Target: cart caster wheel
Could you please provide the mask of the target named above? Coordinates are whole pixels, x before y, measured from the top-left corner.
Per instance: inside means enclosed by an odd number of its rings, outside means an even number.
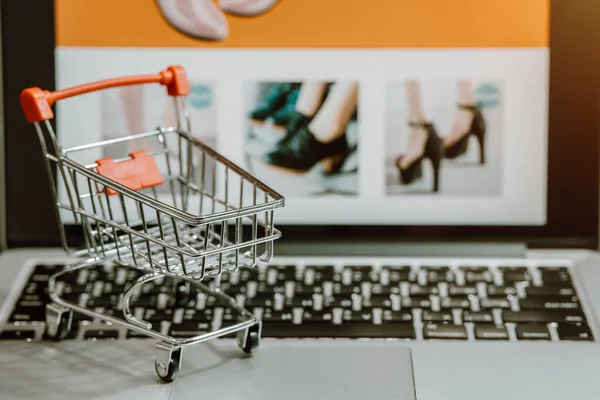
[[[257,332],[250,332],[248,336],[247,343],[247,345],[243,348],[241,349],[247,354],[251,354],[255,353],[258,348],[260,343],[260,339]]]
[[[56,341],[60,341],[66,338],[71,330],[73,312],[67,308],[54,304],[48,304],[46,307],[46,336],[50,339]]]
[[[260,343],[260,334],[261,328],[260,324],[258,324],[253,326],[242,332],[238,333],[238,344],[242,351],[247,354],[251,354],[256,353],[259,347]]]
[[[159,378],[164,382],[172,382],[180,371],[182,358],[182,348],[177,346],[172,345],[165,343],[159,343],[157,346],[157,356],[155,362],[155,370]]]

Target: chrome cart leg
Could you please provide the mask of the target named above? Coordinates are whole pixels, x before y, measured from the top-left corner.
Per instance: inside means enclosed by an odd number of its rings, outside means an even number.
[[[66,338],[71,329],[73,312],[67,308],[56,304],[51,303],[46,305],[46,333],[49,338],[59,341]]]
[[[239,347],[247,354],[251,354],[256,352],[258,348],[260,343],[261,331],[261,322],[259,322],[254,325],[246,329],[242,330],[237,333],[237,338]]]
[[[182,359],[182,347],[163,342],[157,344],[156,351],[155,370],[160,379],[166,382],[171,382],[178,373],[181,367]]]

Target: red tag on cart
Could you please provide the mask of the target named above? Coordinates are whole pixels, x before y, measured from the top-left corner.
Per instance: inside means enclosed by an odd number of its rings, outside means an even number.
[[[132,159],[116,163],[112,157],[103,158],[96,161],[98,165],[97,170],[99,174],[115,181],[133,190],[139,190],[160,185],[164,182],[154,158],[144,151],[138,151],[129,154]],[[108,187],[108,194],[112,195],[119,193]]]

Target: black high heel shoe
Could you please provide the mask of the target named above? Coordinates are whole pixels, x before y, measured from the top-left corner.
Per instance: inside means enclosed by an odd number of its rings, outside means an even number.
[[[422,177],[422,164],[424,159],[429,159],[432,164],[434,175],[433,192],[438,192],[439,188],[439,173],[441,161],[444,151],[443,142],[437,133],[433,124],[422,122],[409,122],[409,127],[420,129],[424,129],[427,133],[427,137],[423,154],[412,162],[409,166],[404,169],[400,167],[402,156],[397,157],[395,164],[399,171],[400,179],[400,183],[405,185],[410,184]]]
[[[485,121],[481,112],[477,106],[459,104],[457,108],[470,111],[473,113],[473,119],[469,130],[456,142],[449,146],[445,146],[445,157],[451,159],[456,158],[464,154],[467,150],[470,136],[472,135],[477,138],[479,145],[479,163],[483,165],[485,162],[485,140],[486,126]]]
[[[324,174],[331,174],[339,172],[350,150],[346,138],[345,134],[327,143],[317,140],[306,124],[301,124],[297,130],[293,132],[289,132],[287,136],[279,142],[273,150],[264,156],[264,161],[271,166],[292,173],[305,173],[311,170],[317,163],[321,163]]]

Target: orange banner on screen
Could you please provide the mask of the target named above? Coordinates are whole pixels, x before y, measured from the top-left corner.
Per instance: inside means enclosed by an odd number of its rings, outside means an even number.
[[[138,47],[275,48],[471,48],[548,47],[550,0],[273,0],[56,0],[57,46]]]

